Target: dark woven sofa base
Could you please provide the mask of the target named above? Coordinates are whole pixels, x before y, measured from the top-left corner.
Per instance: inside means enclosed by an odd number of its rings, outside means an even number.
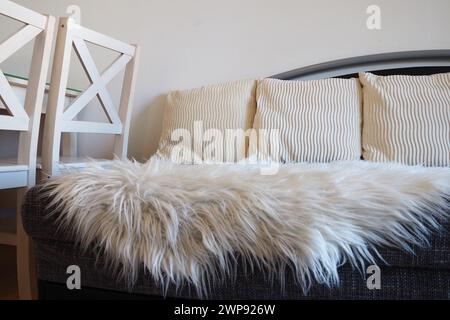
[[[390,248],[378,248],[384,260],[376,263],[381,269],[381,290],[369,290],[366,284],[365,275],[351,268],[347,263],[339,269],[341,283],[339,287],[330,289],[320,284],[314,284],[306,296],[296,284],[290,271],[286,271],[284,291],[280,287],[280,282],[276,279],[271,282],[260,271],[247,272],[243,270],[237,270],[235,279],[228,279],[222,283],[211,284],[207,298],[214,299],[450,299],[450,231],[450,220],[443,223],[442,231],[430,235],[430,245],[426,248],[411,246],[416,255]],[[33,239],[38,267],[38,278],[46,283],[61,284],[65,286],[68,275],[66,271],[69,265],[78,265],[81,269],[81,280],[82,288],[94,288],[154,296],[160,296],[165,292],[155,284],[151,277],[143,272],[134,287],[130,288],[107,270],[101,258],[97,262],[92,252],[82,253],[74,247],[74,238],[69,234],[56,232],[57,226],[54,222],[59,213],[54,214],[52,219],[48,218],[48,207],[49,199],[45,197],[39,187],[34,187],[27,193],[22,212],[25,229]],[[170,287],[167,292],[166,297],[199,299],[192,288],[185,286],[178,289]]]
[[[364,275],[345,264],[340,269],[341,285],[337,288],[330,288],[315,283],[305,296],[301,289],[296,285],[290,272],[286,272],[285,287],[283,291],[276,279],[272,282],[259,272],[248,273],[238,270],[236,278],[219,284],[211,285],[207,299],[214,299],[450,299],[450,269],[409,268],[381,266],[381,289],[368,290]],[[130,288],[107,270],[103,260],[96,261],[95,256],[89,253],[82,254],[72,243],[40,240],[35,241],[35,247],[38,265],[38,273],[41,280],[65,285],[68,275],[65,271],[69,265],[78,265],[81,270],[81,287],[102,289],[154,296],[163,296],[163,290],[157,286],[149,276],[142,275],[134,287]],[[193,289],[185,286],[177,290],[173,287],[169,288],[166,297],[171,298],[180,298],[195,299],[199,298]]]
[[[100,288],[83,287],[82,290],[68,290],[66,284],[57,283],[41,280],[38,281],[39,292],[39,299],[42,300],[167,300],[171,300],[170,298],[166,298],[162,296],[155,296],[139,294],[110,290],[98,289]]]

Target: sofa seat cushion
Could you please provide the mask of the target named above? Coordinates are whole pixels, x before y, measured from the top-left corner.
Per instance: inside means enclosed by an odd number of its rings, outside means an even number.
[[[428,237],[430,241],[429,246],[421,247],[414,245],[412,246],[413,254],[398,249],[383,247],[377,248],[382,257],[385,261],[380,260],[376,263],[381,266],[423,268],[446,269],[450,269],[450,220],[443,223],[440,231],[435,232]],[[48,214],[53,209],[48,207],[49,199],[41,188],[38,186],[29,190],[25,198],[22,211],[24,227],[28,234],[35,240],[43,240],[57,242],[61,242],[61,246],[74,246],[75,238],[73,234],[58,231],[58,226],[55,221],[59,215],[57,211],[49,218]]]

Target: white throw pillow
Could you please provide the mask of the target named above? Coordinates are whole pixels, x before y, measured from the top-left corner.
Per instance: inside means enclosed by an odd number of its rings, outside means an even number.
[[[363,111],[363,133],[362,138],[364,159],[372,161],[385,162],[393,161],[411,165],[444,166],[450,165],[450,73],[438,74],[427,76],[409,76],[403,75],[379,76],[369,73],[359,73],[360,80],[363,85],[364,106]]]
[[[222,84],[207,86],[191,90],[170,92],[168,96],[164,114],[163,129],[157,153],[160,157],[183,163],[216,162],[236,162],[246,157],[248,141],[243,136],[247,130],[251,128],[256,108],[255,94],[256,86],[256,80],[242,80]]]
[[[268,158],[273,161],[277,157],[283,162],[329,162],[339,160],[351,160],[360,159],[361,153],[360,135],[361,131],[361,98],[360,85],[358,79],[329,79],[305,81],[288,81],[271,79],[258,80],[257,93],[257,111],[254,122],[254,127],[258,132],[258,143],[251,141],[251,155],[257,154],[261,158]],[[274,140],[279,140],[279,146],[274,146]],[[261,136],[261,131],[265,131],[265,137]],[[275,139],[277,129],[279,138]],[[273,133],[272,140],[268,136]],[[259,148],[256,153],[254,148]]]

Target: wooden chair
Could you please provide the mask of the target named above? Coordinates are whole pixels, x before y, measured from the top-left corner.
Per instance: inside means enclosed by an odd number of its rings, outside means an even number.
[[[127,151],[128,135],[133,102],[139,52],[138,46],[125,43],[79,25],[72,18],[60,18],[52,74],[44,133],[42,155],[42,173],[48,177],[59,174],[65,168],[83,168],[86,163],[86,159],[70,159],[66,160],[60,157],[60,145],[62,132],[115,134],[114,153],[118,158],[127,158]],[[68,107],[64,107],[64,94],[67,86],[72,48],[73,47],[91,83]],[[85,42],[101,46],[120,53],[119,57],[101,74],[98,70]],[[82,121],[74,119],[97,94],[104,111],[108,118],[109,123]],[[106,86],[122,69],[125,69],[119,108],[116,110]]]
[[[0,64],[28,43],[34,39],[34,46],[31,63],[28,86],[24,104],[22,105],[11,87],[2,71],[0,69],[0,97],[8,114],[0,114],[0,130],[20,131],[18,154],[16,163],[0,162],[0,189],[13,188],[18,188],[16,222],[9,230],[4,221],[0,221],[0,244],[15,245],[17,250],[17,265],[18,291],[20,299],[31,299],[35,288],[30,251],[30,241],[23,228],[21,217],[21,207],[22,199],[26,191],[36,183],[36,158],[40,118],[46,81],[50,58],[55,21],[54,17],[40,14],[7,0],[0,0],[0,14],[26,24],[20,30],[0,44]]]

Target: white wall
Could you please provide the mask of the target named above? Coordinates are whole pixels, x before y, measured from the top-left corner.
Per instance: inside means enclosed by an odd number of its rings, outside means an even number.
[[[65,8],[72,3],[82,8],[82,24],[88,27],[132,43],[142,44],[142,58],[138,81],[136,100],[131,129],[129,155],[141,160],[155,151],[160,134],[164,96],[170,90],[196,87],[202,85],[236,79],[267,76],[299,67],[335,59],[367,54],[405,50],[436,49],[450,48],[450,0],[444,0],[291,0],[113,0],[15,0],[20,4],[41,12],[59,16],[65,15]],[[382,31],[369,31],[366,27],[366,9],[371,3],[381,6],[382,20]],[[23,74],[19,55],[16,60],[10,60],[3,70]],[[98,149],[103,143],[92,142],[85,147]],[[75,76],[72,83],[83,83]]]

